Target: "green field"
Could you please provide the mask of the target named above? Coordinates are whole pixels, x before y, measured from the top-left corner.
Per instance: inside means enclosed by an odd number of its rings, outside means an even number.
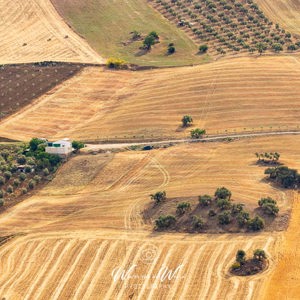
[[[196,44],[182,31],[165,19],[157,12],[147,4],[145,0],[81,0],[51,0],[56,8],[70,26],[89,42],[90,45],[102,56],[106,58],[111,57],[116,57],[124,59],[128,62],[140,65],[161,66],[175,66],[197,64],[210,61],[209,56],[197,54],[198,50]],[[131,42],[131,33],[134,29],[145,35],[152,31],[156,31],[160,37],[160,43],[155,45],[153,49],[146,54],[141,55],[139,48],[143,41],[137,41]],[[171,42],[175,44],[176,50],[175,54],[171,55],[167,55],[167,45]]]

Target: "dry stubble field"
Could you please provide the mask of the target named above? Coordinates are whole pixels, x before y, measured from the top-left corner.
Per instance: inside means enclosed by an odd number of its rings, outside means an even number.
[[[0,64],[33,62],[51,60],[73,62],[96,63],[102,63],[103,59],[81,38],[77,35],[67,26],[51,4],[50,0],[17,0],[13,1],[7,0],[0,0],[0,31],[1,35],[0,58]]]
[[[24,236],[16,237],[1,248],[0,253],[1,260],[0,293],[3,297],[18,299],[205,299],[259,299],[265,284],[274,269],[278,259],[277,254],[282,241],[283,232],[252,234],[195,235],[172,233],[151,233],[152,226],[143,222],[140,213],[149,200],[149,194],[158,190],[165,189],[170,197],[196,196],[202,193],[212,193],[216,187],[223,185],[231,189],[235,198],[254,206],[260,197],[270,195],[278,201],[282,211],[291,209],[292,193],[276,189],[262,181],[264,168],[255,165],[254,151],[279,151],[282,155],[282,162],[299,169],[300,157],[298,152],[299,136],[286,136],[276,140],[272,138],[259,138],[227,143],[188,144],[146,152],[138,151],[92,155],[81,155],[71,160],[61,168],[55,179],[46,188],[3,214],[0,219],[3,234],[23,232]],[[264,248],[271,257],[269,269],[263,274],[246,278],[229,277],[227,272],[236,252],[240,247],[250,252],[256,248]],[[177,279],[161,283],[154,277],[164,264],[174,269],[182,263],[184,265]],[[124,281],[112,281],[111,272],[115,267],[122,266],[128,269],[133,263],[137,265],[134,273],[135,277]],[[149,246],[155,249],[150,263],[145,263],[144,256]]]
[[[33,135],[52,139],[68,136],[75,139],[88,140],[150,138],[181,138],[189,135],[189,130],[182,131],[180,121],[183,115],[191,114],[194,119],[194,126],[207,129],[208,134],[235,132],[287,129],[297,129],[300,112],[298,103],[300,91],[300,62],[298,56],[272,56],[268,57],[242,58],[226,60],[200,66],[135,72],[129,71],[110,71],[95,67],[85,68],[82,72],[51,91],[50,95],[41,96],[33,105],[0,122],[0,136],[23,140],[29,140]]]

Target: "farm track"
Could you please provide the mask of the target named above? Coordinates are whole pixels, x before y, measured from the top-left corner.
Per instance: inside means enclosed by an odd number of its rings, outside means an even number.
[[[95,63],[103,63],[103,59],[97,54],[90,47],[83,39],[78,36],[67,26],[51,4],[50,0],[15,0],[17,1],[2,0],[0,4],[0,31],[2,38],[0,49],[0,64],[21,63],[25,63],[50,60],[70,62]]]
[[[55,139],[67,136],[72,138],[86,141],[115,140],[152,140],[183,139],[189,135],[189,129],[184,130],[179,126],[182,115],[191,114],[194,120],[194,127],[206,128],[208,135],[250,132],[293,130],[297,129],[300,112],[298,103],[300,91],[299,83],[300,78],[299,63],[296,56],[257,57],[255,58],[238,58],[195,67],[187,67],[136,72],[124,71],[116,72],[94,67],[86,68],[79,74],[53,90],[50,95],[43,95],[32,105],[7,118],[0,123],[0,136],[20,140],[28,140],[33,136],[40,136]],[[268,77],[264,76],[268,69]]]

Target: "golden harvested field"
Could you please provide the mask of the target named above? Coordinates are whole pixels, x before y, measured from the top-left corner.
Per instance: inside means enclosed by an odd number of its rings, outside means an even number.
[[[272,299],[299,299],[300,283],[300,255],[299,250],[300,242],[299,229],[300,207],[300,193],[295,192],[292,217],[291,220],[290,225],[287,231],[284,235],[283,243],[279,252],[277,255],[278,257],[278,264],[267,285],[266,291],[264,297],[265,300]]]
[[[286,136],[279,138],[259,138],[227,143],[188,144],[146,152],[127,152],[77,156],[62,167],[53,181],[45,188],[0,216],[2,233],[24,232],[25,236],[17,237],[3,246],[0,251],[1,265],[0,294],[9,299],[204,299],[259,299],[265,283],[276,267],[276,255],[282,242],[282,233],[276,232],[244,235],[240,234],[224,235],[195,235],[172,233],[151,233],[152,226],[143,222],[140,213],[149,201],[149,194],[162,189],[166,190],[169,197],[194,196],[203,193],[212,193],[216,187],[223,185],[231,189],[236,198],[250,205],[255,205],[260,197],[270,195],[277,200],[282,211],[291,208],[291,193],[273,187],[262,181],[264,168],[255,165],[254,151],[279,151],[284,164],[300,169],[299,136]],[[265,273],[245,278],[229,277],[227,272],[234,259],[235,253],[241,247],[250,253],[257,248],[264,248],[270,256],[270,267]],[[175,270],[182,262],[183,266],[177,278],[162,282],[153,277],[164,264]],[[133,278],[114,281],[110,273],[118,266],[127,268],[136,264]],[[147,256],[147,249],[151,251],[151,257]]]
[[[31,106],[0,122],[0,136],[28,141],[33,136],[55,138],[68,136],[72,138],[85,140],[149,138],[180,138],[189,136],[189,129],[182,131],[180,121],[183,115],[188,114],[192,115],[195,127],[205,128],[209,134],[219,133],[287,129],[297,129],[299,125],[300,63],[298,56],[265,56],[249,58],[237,58],[194,67],[175,68],[134,72],[130,71],[110,71],[97,67],[86,68],[78,75],[52,90],[50,94],[42,96]]]
[[[103,59],[91,49],[89,45],[81,38],[74,33],[63,21],[54,8],[49,0],[18,0],[14,1],[6,0],[0,0],[0,31],[1,35],[0,58],[0,64],[32,62],[51,60],[74,62],[96,63],[103,62]]]
[[[282,27],[290,32],[300,36],[300,2],[297,0],[257,0],[257,2],[266,15],[275,23],[279,23]]]

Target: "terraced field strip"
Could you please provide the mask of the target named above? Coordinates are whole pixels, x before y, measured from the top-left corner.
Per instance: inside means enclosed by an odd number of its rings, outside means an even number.
[[[30,236],[20,239],[13,247],[7,246],[10,251],[15,247],[24,251],[14,252],[14,258],[11,262],[1,251],[1,262],[4,269],[10,268],[15,271],[0,275],[1,293],[4,297],[17,297],[13,299],[71,299],[92,299],[101,297],[101,299],[124,299],[130,297],[134,299],[171,299],[181,299],[185,297],[189,299],[202,299],[200,295],[214,299],[226,296],[232,290],[228,287],[234,285],[238,290],[235,299],[245,299],[251,292],[251,297],[257,293],[264,280],[255,276],[247,278],[233,278],[227,275],[228,265],[234,260],[236,249],[245,248],[252,250],[266,246],[268,251],[273,251],[277,237],[256,236],[252,238],[250,243],[246,236],[237,236],[233,239],[219,236],[199,237],[193,236],[186,242],[184,236],[178,235],[176,239],[172,235],[165,234],[163,240],[154,239],[149,243],[146,238],[136,239],[135,233],[128,233],[125,239],[113,232],[113,236],[109,239],[90,238],[84,239],[85,232],[82,232],[82,238],[75,238],[64,233],[64,238],[59,232],[56,239],[46,235]],[[131,277],[122,279],[112,277],[112,271],[121,265],[128,271],[133,265]],[[163,280],[159,276],[159,270],[165,266],[172,271],[182,264],[176,277]],[[153,260],[147,263],[143,259],[143,253],[150,245],[154,246]],[[208,283],[213,283],[214,288],[210,289]],[[103,235],[110,234],[108,229]],[[185,288],[188,282],[189,288]],[[195,262],[194,257],[198,258]]]
[[[205,128],[208,134],[219,134],[270,131],[296,129],[299,124],[300,110],[298,105],[300,92],[300,76],[299,65],[294,57],[277,57],[245,58],[238,58],[195,67],[177,68],[137,72],[124,71],[118,72],[107,71],[99,68],[87,68],[73,80],[67,82],[48,96],[41,97],[35,105],[0,123],[0,136],[22,140],[28,140],[33,136],[41,136],[53,139],[68,136],[75,139],[86,140],[140,140],[144,138],[151,139],[175,139],[188,137],[190,129],[184,130],[180,127],[182,115],[191,114],[194,120],[194,127]],[[268,69],[268,76],[264,75]]]
[[[51,4],[50,0],[17,0],[15,1],[5,0],[0,1],[0,31],[2,38],[0,49],[0,64],[19,63],[32,62],[50,60],[73,62],[98,63],[102,63],[103,59],[91,49],[87,43],[73,32],[64,22]]]

